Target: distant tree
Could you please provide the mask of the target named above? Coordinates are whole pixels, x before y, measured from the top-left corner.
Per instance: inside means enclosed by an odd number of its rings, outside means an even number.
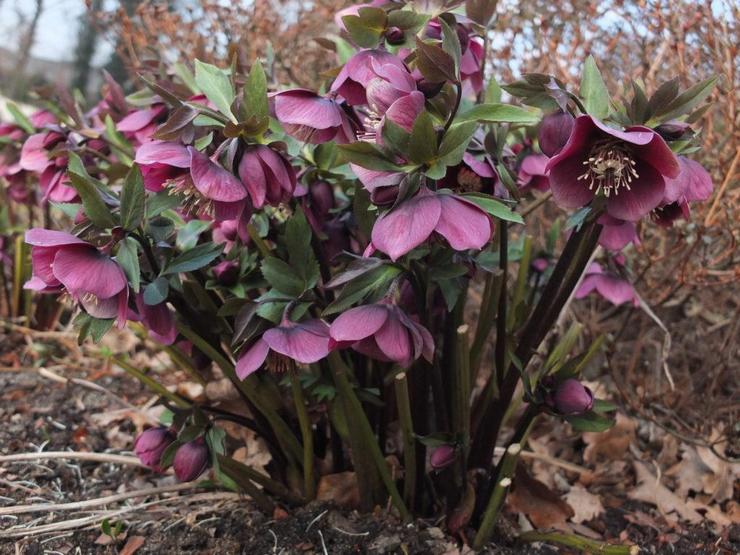
[[[15,80],[12,90],[12,94],[15,98],[24,91],[26,79],[26,70],[30,56],[30,52],[35,40],[39,20],[43,11],[43,0],[35,0],[35,8],[30,22],[19,43],[15,69],[13,73]]]
[[[119,54],[123,49],[123,35],[119,32],[116,41],[116,46],[109,60],[105,66],[105,68],[111,75],[114,79],[120,83],[124,83],[128,80],[130,76],[128,72],[124,61]],[[133,15],[137,7],[143,0],[120,0],[120,10],[123,10],[129,17]]]
[[[78,41],[75,49],[74,68],[74,73],[72,86],[80,89],[83,93],[87,91],[90,74],[91,64],[97,44],[98,29],[95,23],[94,14],[102,9],[103,0],[92,0],[88,5],[87,10],[79,17],[78,32]]]

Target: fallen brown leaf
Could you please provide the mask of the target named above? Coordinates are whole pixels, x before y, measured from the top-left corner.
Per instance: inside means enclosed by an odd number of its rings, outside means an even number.
[[[536,528],[552,528],[567,529],[566,521],[573,517],[575,513],[571,506],[556,493],[551,490],[543,483],[531,477],[522,464],[517,467],[513,490],[506,501],[512,511],[525,514]]]
[[[688,507],[685,501],[665,487],[651,472],[645,464],[639,461],[634,461],[633,464],[637,478],[637,487],[628,492],[628,497],[632,499],[643,501],[651,504],[657,506],[660,512],[666,515],[676,512],[683,519],[692,523],[697,523],[702,521],[702,517],[697,511],[692,508]]]
[[[584,461],[593,464],[601,457],[611,461],[621,459],[627,451],[631,442],[634,438],[637,425],[635,421],[627,417],[619,412],[616,417],[616,424],[606,432],[587,432],[583,433],[583,439],[587,446],[584,451]]]
[[[357,508],[359,505],[360,496],[355,472],[348,471],[339,473],[322,476],[319,482],[317,490],[317,499],[324,501],[332,501],[338,505],[353,508]]]
[[[599,496],[593,494],[581,486],[576,484],[571,489],[566,496],[565,500],[574,510],[574,514],[571,519],[574,522],[580,524],[584,522],[589,521],[601,515],[604,511],[604,507]]]
[[[145,542],[145,538],[141,536],[131,536],[128,540],[124,546],[119,553],[119,555],[133,555],[137,550],[143,546]]]

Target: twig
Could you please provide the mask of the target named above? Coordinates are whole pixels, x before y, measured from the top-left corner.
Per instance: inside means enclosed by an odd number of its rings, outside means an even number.
[[[574,535],[554,532],[545,533],[536,531],[531,531],[520,534],[519,539],[526,542],[544,542],[553,543],[575,548],[581,551],[606,555],[635,555],[641,551],[637,545],[617,545],[609,544]]]
[[[47,459],[69,459],[108,463],[125,464],[137,466],[144,466],[137,457],[104,453],[65,451],[55,451],[45,452],[26,453],[22,453],[0,456],[0,464],[5,463],[14,462],[33,461]]]
[[[522,450],[520,454],[522,458],[537,460],[550,465],[562,468],[568,471],[580,474],[586,474],[592,472],[588,468],[572,463],[547,455],[530,451]],[[504,447],[496,447],[494,452],[498,455],[504,454],[506,450]]]
[[[304,533],[308,533],[312,526],[317,522],[325,515],[328,513],[328,509],[322,512],[313,519],[308,525]]]
[[[736,151],[730,167],[720,187],[708,212],[704,222],[705,227],[711,226],[714,222],[714,215],[729,183],[734,176],[737,163],[740,156],[740,147]]]
[[[104,394],[109,396],[116,401],[127,408],[141,412],[139,408],[129,403],[109,390],[93,382],[79,378],[67,378],[55,373],[48,368],[42,367],[38,368],[38,372],[41,376],[63,384],[72,383]]]

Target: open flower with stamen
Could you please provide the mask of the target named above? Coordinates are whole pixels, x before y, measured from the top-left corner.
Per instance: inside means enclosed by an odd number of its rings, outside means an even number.
[[[153,140],[144,143],[136,149],[135,160],[141,171],[146,189],[153,192],[161,191],[168,182],[181,182],[188,176],[191,158],[186,146],[179,143]]]
[[[185,211],[192,214],[208,215],[219,221],[239,219],[247,206],[247,190],[238,178],[215,161],[192,147],[187,147],[190,157],[190,174],[191,180],[185,180],[176,186],[173,190],[185,194]]]
[[[547,168],[554,200],[563,208],[580,208],[590,203],[597,195],[606,197],[606,210],[612,217],[628,221],[637,221],[659,205],[664,197],[666,178],[676,178],[680,170],[678,160],[662,138],[654,130],[641,126],[632,126],[623,131],[615,129],[588,115],[581,115],[576,120],[570,138],[562,150],[549,161]]]
[[[321,144],[332,140],[339,144],[354,142],[357,127],[353,121],[338,102],[333,98],[322,97],[309,90],[303,89],[292,89],[272,94],[271,100],[275,118],[280,122],[286,133],[300,141],[315,144]]]
[[[313,319],[297,323],[284,318],[280,325],[266,331],[239,359],[236,366],[236,374],[240,379],[244,379],[264,365],[272,371],[283,372],[294,367],[295,363],[308,364],[316,362],[326,357],[330,353],[329,342],[329,326],[323,320]]]
[[[331,325],[330,330],[331,339],[330,348],[350,347],[354,350],[377,360],[396,363],[405,368],[409,367],[413,361],[422,356],[431,363],[434,353],[434,344],[432,336],[426,328],[412,319],[400,308],[387,299],[380,303],[356,307],[348,310],[340,315]]]
[[[128,284],[124,273],[118,263],[93,245],[75,236],[65,232],[34,228],[26,232],[25,241],[32,246],[31,258],[33,274],[31,279],[25,284],[25,288],[43,292],[57,292],[66,291],[74,300],[78,301],[92,317],[104,319],[116,318],[120,328],[126,323],[128,299]]]

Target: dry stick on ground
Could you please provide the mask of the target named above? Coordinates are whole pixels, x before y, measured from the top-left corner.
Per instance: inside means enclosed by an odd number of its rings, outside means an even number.
[[[137,457],[104,453],[65,451],[54,451],[42,452],[22,453],[0,456],[0,463],[32,461],[47,459],[73,459],[78,460],[108,463],[125,464],[139,466],[144,466]]]

